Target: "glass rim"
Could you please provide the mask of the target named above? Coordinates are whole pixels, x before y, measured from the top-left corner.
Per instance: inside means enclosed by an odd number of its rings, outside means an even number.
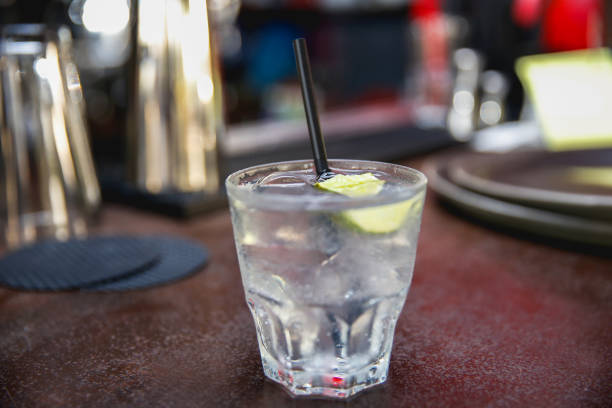
[[[314,164],[312,159],[275,162],[256,165],[236,171],[226,177],[225,186],[230,201],[236,200],[243,201],[247,207],[289,210],[334,210],[390,204],[410,199],[426,188],[427,178],[422,172],[406,166],[386,162],[350,159],[328,159],[330,166],[339,168],[338,164],[343,163],[359,167],[350,167],[357,169],[383,171],[390,168],[394,170],[393,174],[407,181],[398,191],[391,194],[357,197],[349,197],[338,194],[304,196],[264,192],[249,188],[243,188],[238,184],[242,175],[250,173],[254,174],[260,171],[276,167],[278,171],[289,170],[297,170],[313,168]]]

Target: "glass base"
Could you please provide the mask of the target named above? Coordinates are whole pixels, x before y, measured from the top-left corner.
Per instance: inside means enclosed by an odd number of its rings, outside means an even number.
[[[290,370],[283,368],[277,363],[262,357],[263,369],[266,376],[284,387],[295,396],[315,396],[339,399],[347,399],[364,390],[385,382],[387,377],[389,362],[388,358],[382,358],[374,363],[357,370],[346,373],[324,373],[299,370]]]

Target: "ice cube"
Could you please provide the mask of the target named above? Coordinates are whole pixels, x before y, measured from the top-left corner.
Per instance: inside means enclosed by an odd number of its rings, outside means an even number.
[[[321,263],[313,275],[312,298],[327,304],[338,304],[355,299],[363,299],[373,297],[382,297],[391,295],[396,293],[406,286],[406,283],[401,282],[396,271],[388,261],[381,257],[374,257],[363,248],[359,249],[348,247],[344,247]]]

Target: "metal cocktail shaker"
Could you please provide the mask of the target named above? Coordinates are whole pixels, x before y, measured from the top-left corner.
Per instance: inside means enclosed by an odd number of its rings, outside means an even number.
[[[216,192],[219,187],[217,148],[218,140],[224,129],[219,71],[210,35],[210,23],[206,0],[140,0],[133,2],[135,22],[132,28],[133,57],[128,128],[128,178],[137,187],[150,193],[173,192]]]

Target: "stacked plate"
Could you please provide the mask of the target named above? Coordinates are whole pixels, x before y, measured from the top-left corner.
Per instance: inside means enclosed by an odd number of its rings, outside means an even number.
[[[430,179],[431,188],[444,200],[467,214],[493,224],[520,230],[543,236],[592,245],[612,247],[612,149],[557,152],[533,151],[502,153],[487,153],[463,152],[440,158],[434,162],[428,163],[426,171]]]

